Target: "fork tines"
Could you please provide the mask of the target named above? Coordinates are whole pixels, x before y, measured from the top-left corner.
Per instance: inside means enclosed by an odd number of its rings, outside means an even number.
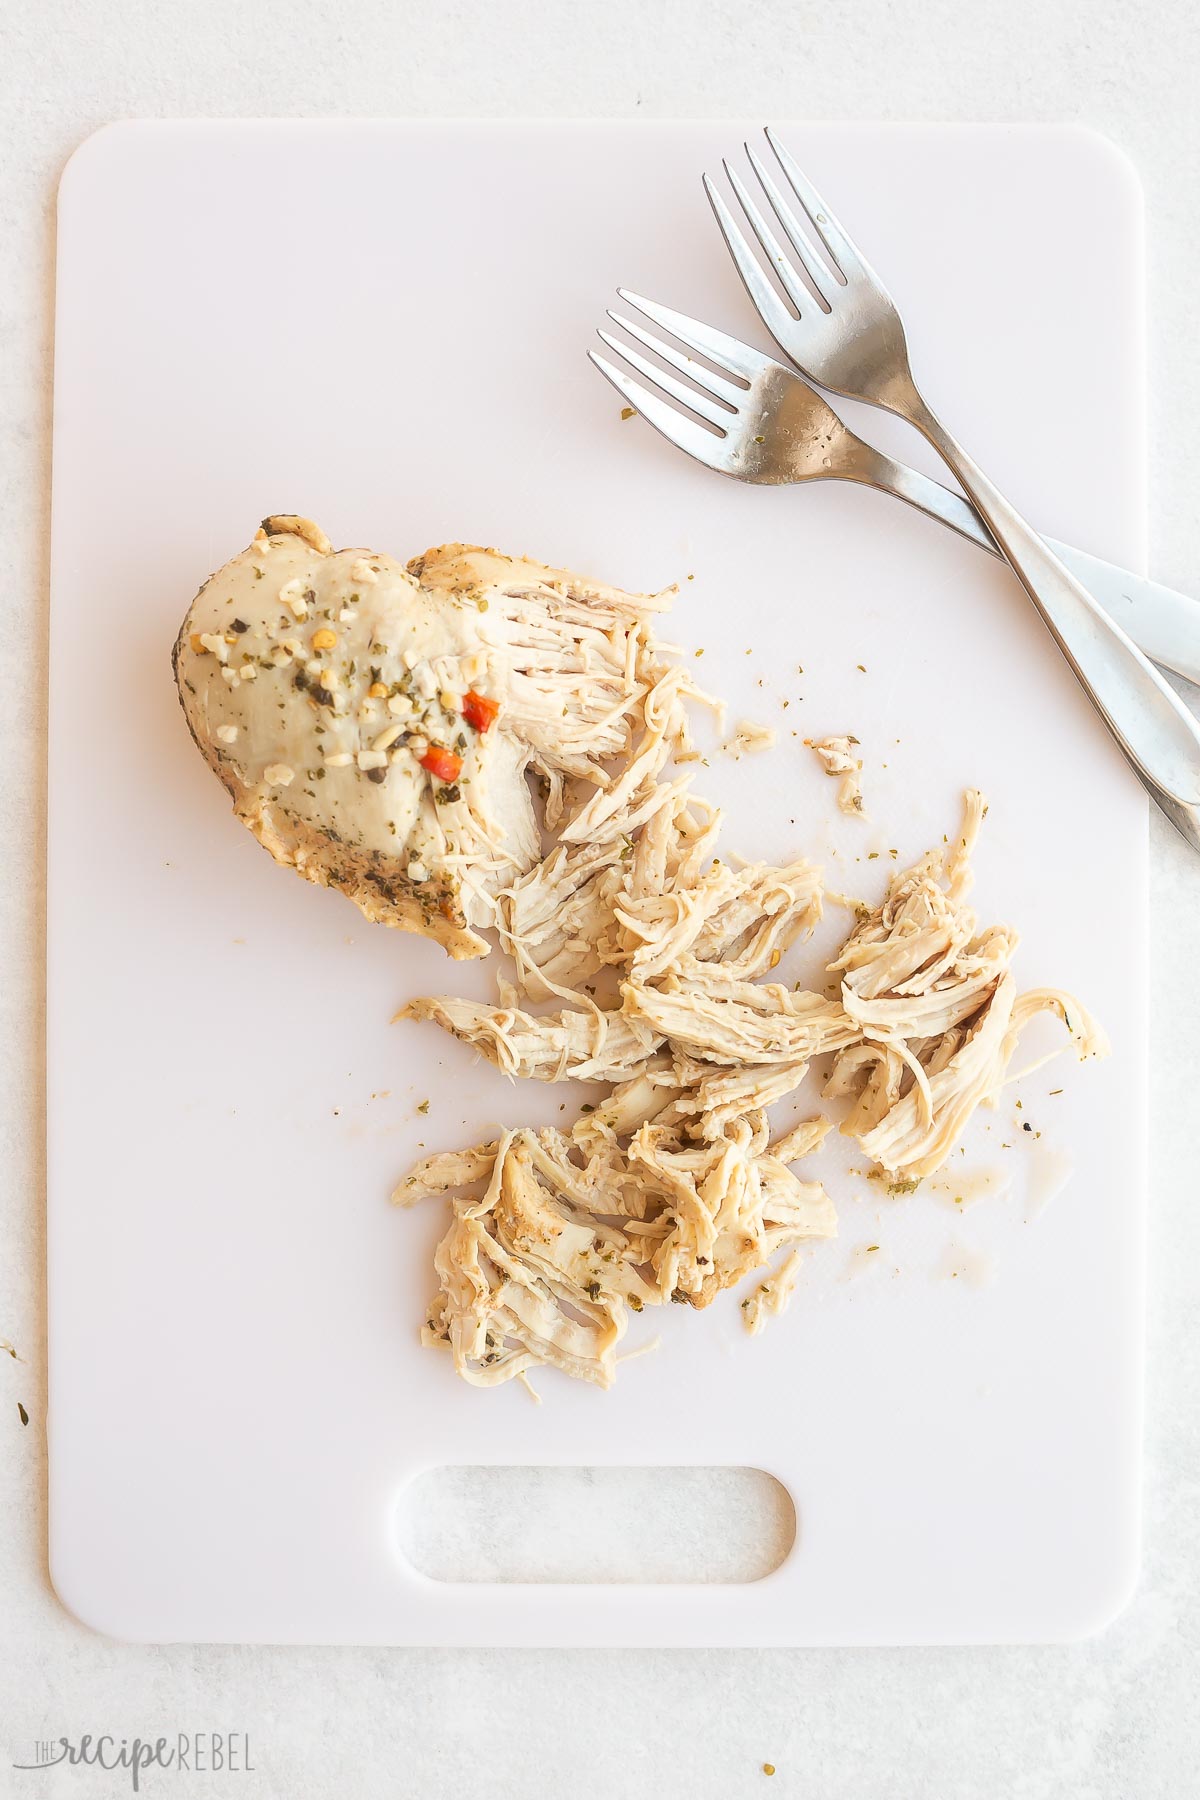
[[[736,200],[770,270],[793,310],[790,315],[774,285],[765,276],[763,264],[710,176],[703,176],[705,190],[731,255],[757,309],[773,331],[816,305],[827,314],[831,309],[829,296],[860,264],[850,240],[792,156],[767,127],[765,135],[789,188],[802,209],[808,224],[803,223],[750,143],[745,144],[747,156],[771,211],[790,248],[785,249],[744,182],[727,160],[723,166]]]
[[[609,309],[607,317],[669,368],[650,361],[627,343],[601,328],[598,334],[607,348],[645,379],[640,382],[595,351],[588,352],[591,360],[633,408],[673,443],[709,466],[717,466],[722,457],[723,438],[738,420],[738,411],[750,384],[770,360],[747,345],[687,315],[661,305],[623,288],[617,291],[625,302],[694,354],[686,355],[673,344],[634,320]],[[715,429],[709,432],[678,409],[682,406]],[[668,372],[670,368],[687,377],[687,384]],[[677,404],[670,405],[659,395],[666,395]]]

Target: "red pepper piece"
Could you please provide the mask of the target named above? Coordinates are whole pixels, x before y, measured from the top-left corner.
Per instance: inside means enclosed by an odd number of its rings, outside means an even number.
[[[421,766],[439,781],[447,784],[455,782],[463,768],[463,759],[455,752],[436,745],[430,747],[420,759]]]
[[[497,716],[500,709],[499,704],[496,700],[481,695],[472,689],[468,691],[464,698],[462,710],[465,721],[480,733],[486,732]]]

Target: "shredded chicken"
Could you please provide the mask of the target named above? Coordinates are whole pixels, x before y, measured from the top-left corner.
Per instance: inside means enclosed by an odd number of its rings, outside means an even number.
[[[860,741],[851,734],[804,740],[817,756],[826,774],[840,778],[837,801],[840,811],[849,814],[862,814],[864,809],[861,783],[862,759],[852,754]]]
[[[1040,1012],[1058,1017],[1081,1059],[1105,1053],[1103,1034],[1075,999],[1051,989],[1019,994],[1012,968],[1016,933],[980,923],[966,902],[983,799],[969,792],[960,837],[894,877],[879,907],[854,904],[858,922],[816,992],[774,973],[823,915],[822,872],[799,856],[776,866],[717,858],[721,813],[691,792],[689,702],[712,703],[654,639],[653,620],[670,596],[629,594],[532,561],[456,543],[400,565],[384,554],[334,549],[311,520],[277,514],[196,596],[175,646],[174,667],[188,726],[243,821],[275,857],[312,881],[342,888],[369,918],[436,937],[456,958],[486,953],[490,928],[513,965],[491,1005],[450,995],[412,1001],[402,1016],[435,1022],[515,1078],[604,1082],[609,1092],[568,1131],[516,1129],[482,1145],[425,1158],[398,1188],[397,1200],[447,1197],[452,1221],[434,1259],[439,1287],[426,1319],[425,1341],[449,1347],[464,1378],[491,1387],[545,1365],[608,1387],[630,1312],[671,1302],[704,1308],[724,1289],[759,1274],[742,1312],[751,1332],[784,1308],[797,1280],[799,1244],[835,1235],[834,1205],[819,1182],[797,1178],[790,1165],[818,1150],[832,1122],[807,1118],[773,1135],[767,1110],[797,1095],[815,1059],[830,1058],[823,1092],[848,1103],[841,1127],[899,1188],[909,1189],[944,1163],[977,1105],[995,1102],[1024,1026]],[[841,810],[862,811],[856,738],[806,739],[839,784]],[[724,748],[736,756],[767,748],[776,733],[744,720]],[[542,788],[540,817],[526,774]]]
[[[818,1183],[801,1181],[771,1152],[761,1112],[715,1143],[694,1143],[680,1127],[647,1122],[631,1132],[585,1115],[573,1132],[518,1130],[463,1157],[432,1157],[411,1174],[395,1196],[403,1204],[455,1187],[451,1224],[434,1257],[441,1286],[427,1316],[422,1341],[451,1348],[458,1372],[475,1385],[492,1386],[544,1364],[607,1388],[616,1377],[616,1353],[631,1311],[672,1302],[704,1307],[721,1291],[792,1243],[835,1234],[833,1204]]]
[[[805,1119],[772,1138],[766,1110],[797,1093],[816,1057],[833,1056],[824,1093],[850,1101],[842,1127],[904,1192],[944,1163],[976,1106],[996,1098],[1024,1023],[1043,1010],[1059,1015],[1082,1057],[1103,1054],[1104,1038],[1078,1002],[1049,989],[1018,997],[1011,966],[1017,935],[1004,927],[981,928],[965,900],[972,882],[969,859],[985,808],[971,791],[960,836],[894,877],[879,907],[857,906],[858,924],[828,969],[836,991],[817,993],[770,978],[788,950],[811,933],[822,914],[822,875],[809,862],[733,867],[714,856],[721,814],[690,793],[689,776],[667,766],[687,739],[682,707],[690,689],[677,671],[655,664],[648,634],[641,650],[646,685],[629,707],[627,745],[605,780],[567,781],[552,794],[558,842],[497,894],[499,935],[516,971],[494,1005],[445,996],[414,1000],[402,1016],[435,1021],[514,1077],[608,1082],[609,1095],[567,1131],[510,1130],[498,1141],[425,1159],[396,1190],[399,1203],[449,1194],[453,1221],[435,1257],[440,1288],[429,1311],[423,1341],[448,1348],[466,1380],[490,1387],[545,1364],[607,1388],[614,1379],[629,1312],[673,1301],[699,1307],[784,1254],[741,1305],[750,1332],[784,1309],[798,1279],[798,1244],[836,1234],[835,1208],[820,1183],[797,1179],[788,1165],[818,1150],[832,1121]]]
[[[850,1095],[854,1101],[842,1127],[888,1175],[919,1180],[940,1169],[979,1103],[995,1103],[1023,1026],[1040,1011],[1055,1014],[1066,1027],[1080,1060],[1105,1055],[1108,1046],[1101,1029],[1078,1002],[1055,990],[1038,990],[1019,997],[1011,966],[1018,936],[1006,927],[979,928],[975,913],[964,903],[972,882],[969,859],[985,809],[979,792],[970,791],[961,835],[941,854],[930,852],[909,871],[897,873],[882,904],[860,922],[831,968],[841,976],[841,1004],[858,1029],[857,1041],[840,1050],[825,1088],[827,1096]]]
[[[742,720],[737,726],[734,734],[722,748],[737,760],[743,755],[760,753],[774,746],[777,740],[776,729],[748,720]]]
[[[778,1316],[785,1312],[796,1287],[801,1258],[800,1251],[793,1251],[784,1260],[776,1271],[757,1285],[749,1296],[741,1302],[743,1316],[747,1330],[753,1335],[759,1335],[769,1316]]]
[[[658,1042],[648,1024],[615,1011],[566,1009],[538,1016],[513,1007],[495,1007],[450,997],[416,999],[397,1016],[432,1020],[476,1048],[506,1074],[550,1082],[564,1079],[621,1081],[638,1072]]]

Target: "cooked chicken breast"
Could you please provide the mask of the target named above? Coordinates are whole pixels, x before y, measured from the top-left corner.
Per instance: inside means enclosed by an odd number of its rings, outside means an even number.
[[[625,594],[525,559],[457,544],[429,552],[405,568],[385,554],[334,549],[313,522],[290,515],[266,518],[251,544],[210,578],[190,607],[174,649],[174,667],[187,723],[200,750],[232,796],[236,814],[276,859],[318,884],[342,888],[369,919],[433,936],[455,957],[479,956],[489,948],[478,928],[497,923],[495,895],[538,860],[541,843],[526,771],[543,776],[551,819],[566,777],[606,785],[602,762],[626,748],[631,715],[660,671],[647,649],[647,617],[663,600]]]
[[[799,855],[777,866],[717,858],[720,812],[690,792],[687,701],[704,696],[656,647],[651,621],[667,598],[629,595],[525,559],[453,544],[402,565],[361,549],[336,552],[310,520],[278,515],[203,587],[185,619],[173,660],[189,729],[247,826],[279,861],[347,893],[370,919],[434,936],[457,958],[485,953],[489,925],[513,961],[492,1005],[441,994],[410,1002],[404,1016],[435,1022],[515,1077],[604,1081],[609,1091],[568,1130],[512,1129],[485,1143],[425,1159],[396,1190],[402,1204],[438,1194],[450,1205],[423,1341],[448,1350],[465,1380],[492,1387],[545,1364],[607,1388],[630,1314],[652,1306],[706,1307],[726,1289],[757,1276],[741,1307],[751,1332],[784,1308],[796,1283],[800,1246],[835,1234],[835,1206],[819,1181],[798,1178],[791,1165],[818,1150],[831,1122],[818,1116],[775,1130],[767,1114],[802,1088],[816,1059],[832,1056],[824,1094],[850,1102],[841,1126],[886,1175],[912,1187],[943,1165],[975,1109],[998,1096],[1023,1025],[1040,1011],[1058,1015],[1081,1058],[1104,1054],[1104,1036],[1076,1000],[1053,989],[1019,994],[1012,970],[1016,932],[980,923],[969,906],[970,856],[986,807],[971,790],[959,836],[894,876],[877,906],[855,905],[856,926],[825,971],[836,991],[812,992],[773,973],[822,918],[822,874]],[[849,811],[861,809],[854,738],[812,741]],[[545,806],[536,814],[527,773],[540,777]],[[740,749],[761,747],[743,726]],[[542,855],[541,825],[557,839]]]

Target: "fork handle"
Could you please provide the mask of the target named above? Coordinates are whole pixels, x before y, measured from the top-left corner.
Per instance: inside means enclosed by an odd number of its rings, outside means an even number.
[[[917,394],[905,415],[924,433],[956,475],[1121,748],[1148,791],[1193,847],[1200,851],[1200,725],[1161,676],[1049,546],[1018,513],[966,453]]]
[[[1142,652],[1154,662],[1200,685],[1200,601],[1152,580],[1046,536],[1045,541],[1110,617],[1123,627]],[[860,442],[856,446],[854,479],[864,480],[940,522],[1001,561],[1006,560],[970,502],[927,475]]]

